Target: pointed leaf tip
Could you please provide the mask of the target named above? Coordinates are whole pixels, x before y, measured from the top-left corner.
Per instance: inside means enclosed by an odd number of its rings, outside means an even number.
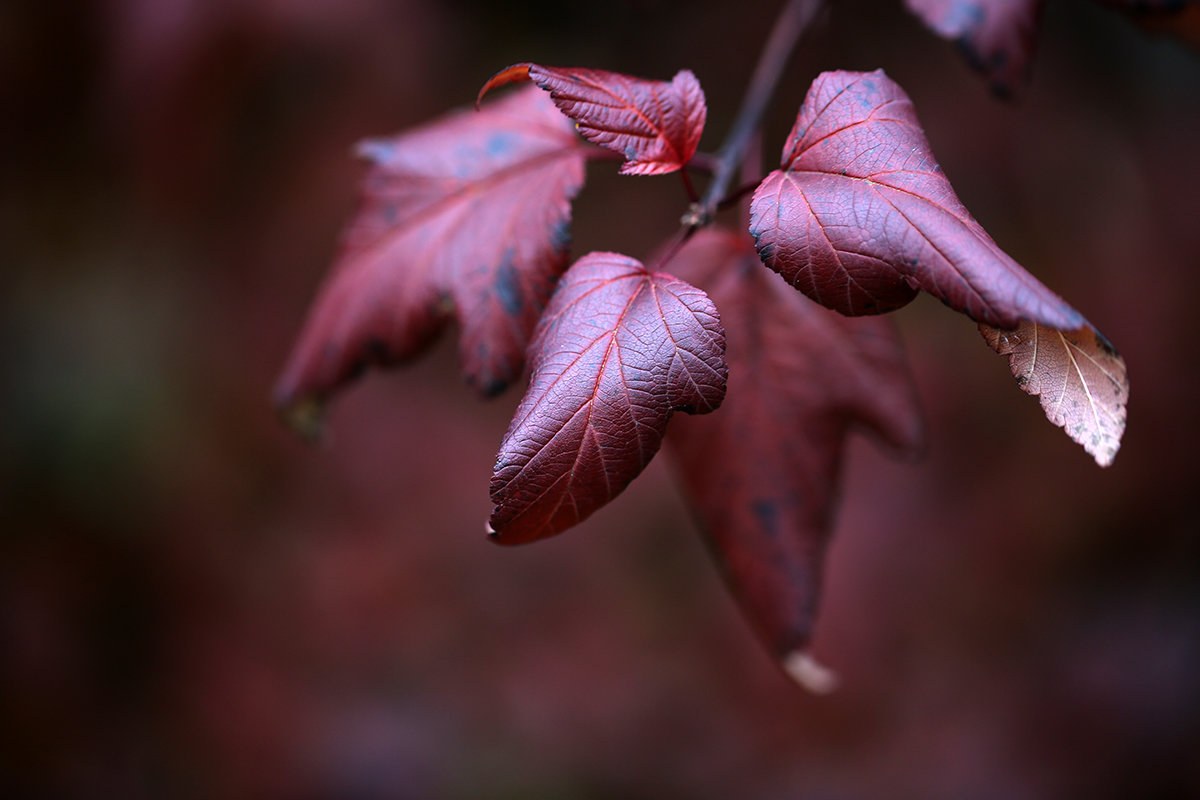
[[[840,684],[840,679],[837,673],[818,662],[808,650],[798,650],[790,653],[783,658],[782,665],[786,673],[801,686],[812,693],[818,695],[827,695],[836,690]]]
[[[511,65],[494,74],[483,86],[479,91],[475,105],[478,110],[485,95],[493,89],[511,83],[530,81],[530,69],[531,65],[528,61]]]
[[[310,443],[317,443],[325,440],[327,433],[324,414],[325,404],[319,397],[307,396],[294,399],[282,394],[275,402],[277,412],[285,425],[301,438]]]
[[[980,331],[991,348],[1008,359],[1011,372],[1025,393],[1038,397],[1048,420],[1060,427],[1104,468],[1111,465],[1120,446],[1126,423],[1129,385],[1125,363],[1106,338],[1089,326],[1070,331],[1062,331],[1023,320],[1017,329],[1006,331],[980,324]]]

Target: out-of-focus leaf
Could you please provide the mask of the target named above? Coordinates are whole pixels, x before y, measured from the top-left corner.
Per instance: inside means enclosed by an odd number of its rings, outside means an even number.
[[[905,0],[909,9],[937,34],[955,43],[971,66],[985,76],[994,92],[1006,97],[1016,94],[1028,81],[1038,37],[1045,0]],[[1094,0],[1100,4],[1122,11],[1147,30],[1169,33],[1194,47],[1200,42],[1200,4],[1195,0]]]
[[[502,442],[491,482],[491,497],[495,506],[490,522],[495,540],[504,544],[522,543],[554,535],[582,520],[621,492],[638,475],[658,450],[669,418],[677,410],[703,414],[718,407],[724,395],[727,375],[724,359],[725,341],[715,307],[703,291],[667,274],[650,272],[638,261],[616,253],[589,253],[574,264],[564,276],[536,330],[530,346],[531,383]]]
[[[516,81],[532,81],[547,92],[562,111],[576,121],[579,132],[588,140],[624,155],[621,173],[642,175],[663,174],[678,170],[692,158],[700,141],[706,117],[706,105],[703,91],[692,72],[683,69],[669,82],[648,80],[605,70],[551,67],[522,62],[506,68],[491,78],[480,91],[480,99],[493,87]]]
[[[825,551],[832,524],[845,439],[851,428],[867,431],[900,451],[911,452],[922,445],[922,428],[915,390],[894,327],[885,318],[847,318],[814,304],[759,265],[749,236],[712,228],[698,233],[670,263],[674,273],[707,290],[720,310],[726,330],[730,376],[727,397],[719,414],[676,420],[667,435],[687,497],[696,509],[713,553],[741,607],[771,651],[793,675],[814,689],[821,689],[820,671],[807,653],[819,599]]]
[[[899,308],[923,289],[978,322],[1010,332],[1026,322],[1070,334],[1075,341],[1086,342],[1099,336],[1091,323],[1004,253],[964,208],[934,160],[908,96],[880,70],[872,73],[833,72],[820,75],[807,95],[783,152],[782,169],[771,172],[758,188],[752,201],[751,226],[761,260],[810,297],[846,315],[874,314]],[[1103,465],[1111,461],[1111,453],[1096,460]],[[1115,427],[1102,432],[1120,434]]]
[[[987,78],[993,91],[1003,96],[1011,95],[1027,83],[1033,58],[1044,0],[905,0],[910,10],[937,34],[955,43],[970,64]]]
[[[462,367],[469,382],[483,394],[496,394],[521,373],[527,340],[566,262],[569,239],[570,201],[583,184],[585,155],[569,121],[538,91],[529,87],[479,111],[459,111],[395,138],[363,142],[359,151],[374,163],[364,183],[360,210],[345,233],[342,252],[316,300],[274,393],[279,406],[294,415],[312,414],[334,392],[370,364],[389,365],[418,355],[452,319],[459,323]]]

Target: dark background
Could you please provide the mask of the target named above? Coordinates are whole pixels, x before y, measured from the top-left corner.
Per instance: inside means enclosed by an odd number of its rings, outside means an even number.
[[[334,406],[332,444],[311,450],[278,426],[266,398],[352,208],[361,168],[349,155],[356,139],[395,132],[470,101],[491,72],[516,61],[603,67],[663,79],[688,66],[705,86],[711,111],[702,150],[718,147],[777,7],[775,2],[466,3],[426,0],[17,0],[0,4],[0,787],[3,797],[433,798],[1079,798],[1200,796],[1200,586],[1195,455],[1199,432],[1195,313],[1200,273],[1200,57],[1086,0],[1051,1],[1031,87],[1015,105],[996,102],[954,52],[892,2],[838,2],[801,44],[765,129],[772,162],[810,81],[821,69],[886,69],[912,96],[937,156],[966,204],[1006,250],[1089,317],[1124,353],[1133,384],[1128,433],[1114,467],[1102,471],[1025,397],[967,320],[924,297],[898,314],[927,413],[931,445],[923,462],[899,464],[854,441],[815,649],[845,680],[837,694],[815,699],[790,684],[755,641],[712,569],[661,458],[615,503],[565,536],[527,548],[498,549],[483,539],[489,469],[518,392],[482,403],[459,380],[451,338],[409,369],[368,377]],[[622,178],[596,164],[575,210],[575,253],[614,248],[641,258],[674,231],[684,203],[676,180]]]

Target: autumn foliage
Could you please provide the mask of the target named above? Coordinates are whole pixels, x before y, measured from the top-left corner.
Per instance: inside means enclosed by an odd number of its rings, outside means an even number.
[[[499,392],[520,374],[528,337],[566,264],[571,200],[583,184],[585,155],[568,121],[539,92],[518,93],[478,113],[463,110],[425,128],[390,139],[363,142],[358,151],[374,165],[364,184],[361,210],[343,238],[342,253],[276,391],[279,404],[302,411],[320,402],[369,364],[390,364],[421,353],[451,318],[459,323],[463,370],[469,382],[484,395]]]
[[[449,322],[457,323],[462,374],[484,396],[498,393],[528,370],[528,385],[499,449],[491,484],[491,536],[501,544],[524,543],[561,533],[616,498],[644,468],[666,439],[674,450],[678,474],[734,594],[768,647],[797,678],[817,690],[831,685],[808,653],[846,438],[850,430],[866,430],[898,453],[917,453],[924,442],[917,398],[894,328],[877,315],[899,309],[923,291],[977,323],[987,344],[1007,358],[1020,389],[1039,398],[1047,416],[1104,467],[1112,463],[1124,432],[1128,386],[1124,361],[1092,323],[1007,254],[962,205],[935,159],[910,98],[885,72],[825,71],[812,82],[775,169],[762,177],[738,140],[714,157],[696,157],[707,114],[704,94],[691,71],[660,82],[598,69],[519,63],[497,73],[479,92],[479,110],[460,110],[396,138],[366,142],[359,150],[371,163],[359,212],[346,231],[341,254],[315,302],[277,387],[276,402],[303,430],[314,432],[320,407],[368,366],[400,364],[421,352]],[[646,176],[681,172],[688,202],[678,236],[641,260],[615,252],[590,252],[568,265],[570,203],[583,184],[585,163],[612,159],[621,158],[621,174]],[[941,34],[971,44],[967,54],[1003,89],[1025,76],[1040,4],[909,2]],[[748,167],[756,185],[740,229],[709,227],[715,210],[739,201],[735,191],[700,198],[690,175],[723,175]],[[484,96],[507,83],[530,83],[498,98]]]

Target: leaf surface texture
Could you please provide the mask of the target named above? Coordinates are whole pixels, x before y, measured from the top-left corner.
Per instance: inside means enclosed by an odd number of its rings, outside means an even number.
[[[706,120],[706,105],[703,91],[692,72],[682,69],[670,82],[650,80],[598,69],[552,67],[522,62],[507,68],[489,80],[480,93],[480,98],[493,87],[515,81],[532,81],[548,93],[564,114],[576,121],[579,132],[587,140],[621,154],[626,159],[619,171],[623,174],[648,175],[668,173],[682,168],[696,152]]]
[[[638,475],[658,450],[672,412],[706,413],[718,407],[724,397],[727,372],[724,360],[725,340],[715,307],[703,292],[673,276],[648,271],[640,262],[616,253],[589,253],[574,264],[564,276],[535,332],[530,348],[531,382],[501,445],[490,486],[494,509],[490,523],[498,543],[515,544],[551,536],[581,521],[617,495]]]

